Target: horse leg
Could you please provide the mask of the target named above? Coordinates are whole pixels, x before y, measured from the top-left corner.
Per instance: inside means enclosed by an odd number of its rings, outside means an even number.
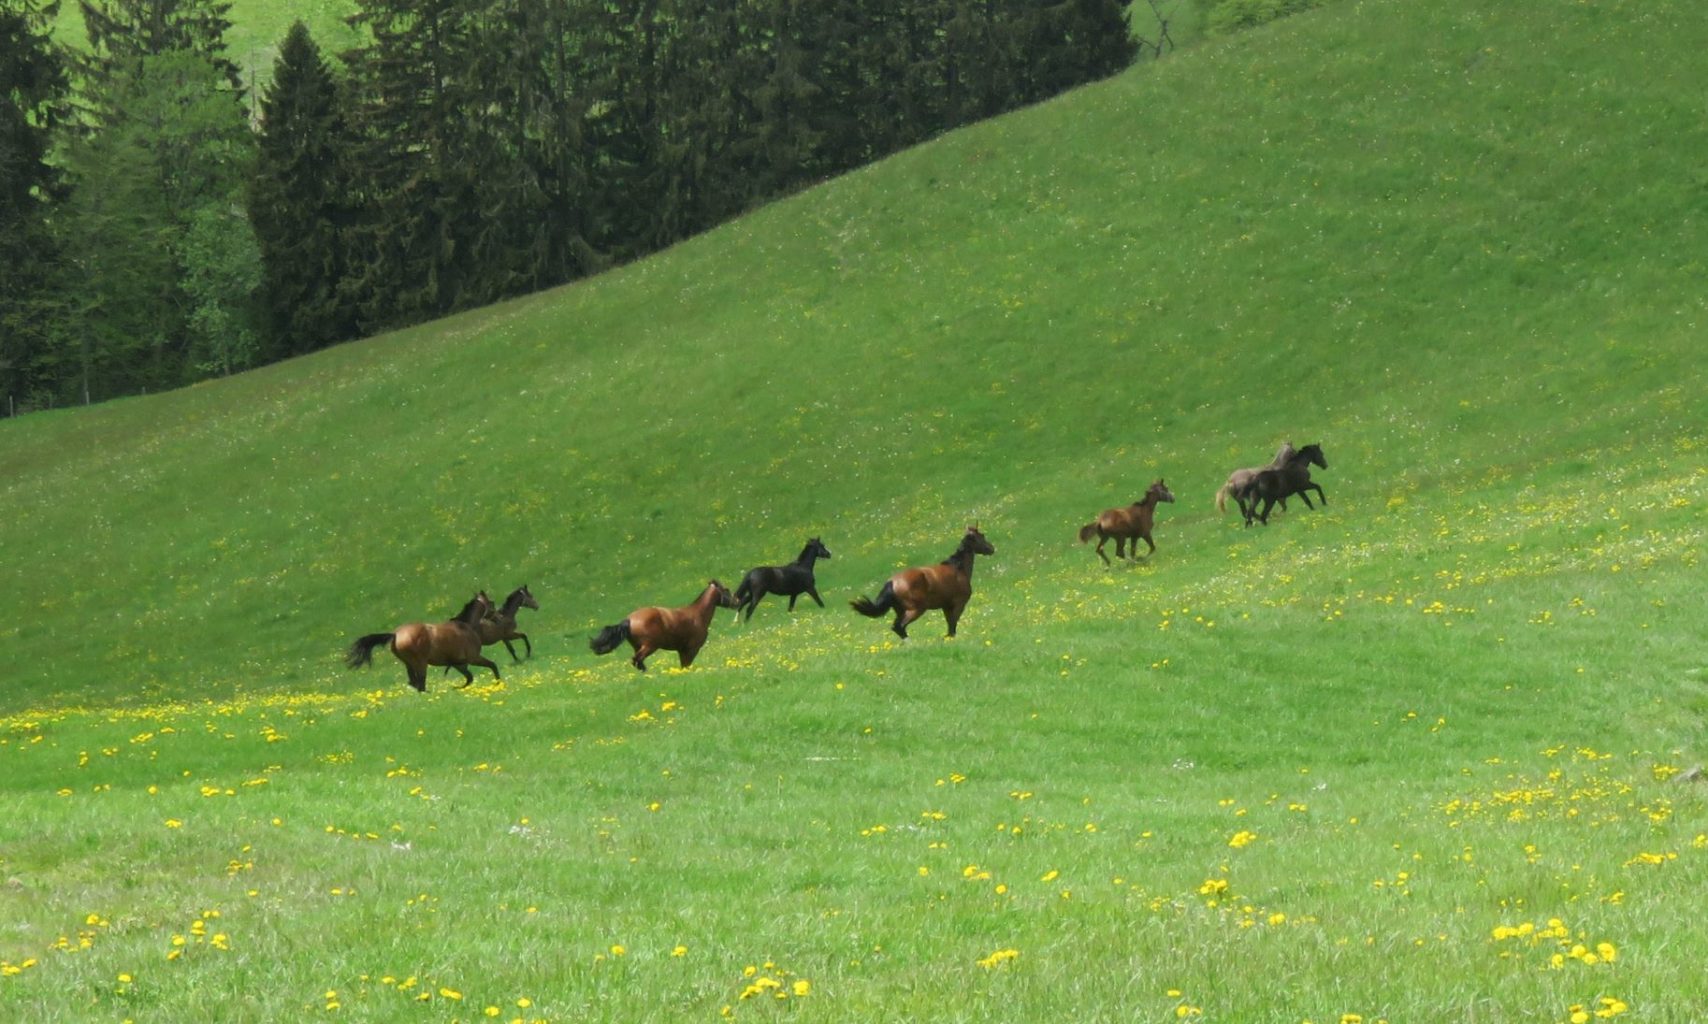
[[[493,673],[496,681],[501,678],[497,664],[481,655],[476,655],[469,663],[490,669]],[[472,674],[470,674],[470,682],[472,682]],[[464,674],[468,674],[466,668]]]
[[[454,668],[465,677],[465,682],[457,688],[464,688],[471,684],[473,680],[472,673],[465,664],[451,664],[446,668]]]
[[[1099,542],[1095,549],[1096,554],[1104,561],[1107,566],[1112,564],[1108,556],[1103,550],[1105,544],[1109,536],[1099,531]]]
[[[756,609],[759,602],[766,592],[764,587],[761,585],[753,588],[748,595],[744,621],[750,621],[753,614]]]
[[[704,641],[699,643],[693,644],[684,647],[678,651],[680,665],[684,668],[690,667],[694,660]]]
[[[950,638],[955,636],[959,619],[965,607],[965,603],[946,605],[944,611],[947,622],[948,630],[947,634]]]
[[[507,650],[511,655],[514,663],[520,663],[521,659],[515,654],[514,649],[509,638],[504,638],[502,641]]]
[[[639,671],[646,672],[645,659],[658,648],[650,642],[642,642],[636,645],[636,652],[630,661]]]
[[[514,638],[522,639],[525,645],[526,657],[531,659],[531,643],[526,633],[518,632],[514,634]]]
[[[798,593],[789,595],[788,611],[791,612],[795,609],[795,605],[799,595]]]
[[[409,685],[419,692],[426,692],[426,672],[425,667],[406,664]]]
[[[1147,558],[1156,552],[1156,547],[1149,533],[1145,533],[1140,535],[1147,545],[1149,549],[1146,556]],[[1137,543],[1137,537],[1133,542],[1133,546],[1135,561],[1138,557],[1136,553]]]
[[[908,638],[907,626],[919,618],[923,610],[898,609],[897,616],[892,628],[897,635],[904,640]]]
[[[825,608],[824,603],[816,590],[815,585],[808,588],[806,593],[813,598],[820,608]]]
[[[1304,502],[1308,509],[1314,510],[1315,506],[1311,502],[1309,495],[1306,490],[1300,490],[1297,494]],[[1285,510],[1285,499],[1282,499],[1282,506]]]
[[[1310,488],[1316,491],[1319,499],[1326,508],[1327,502],[1326,495],[1320,486],[1314,482],[1310,484]]]

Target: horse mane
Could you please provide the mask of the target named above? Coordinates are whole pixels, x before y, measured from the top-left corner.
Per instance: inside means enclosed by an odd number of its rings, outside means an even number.
[[[453,617],[453,621],[471,624],[478,616],[474,614],[476,608],[483,603],[481,598],[478,594],[472,599]]]
[[[499,610],[500,614],[513,615],[520,608],[523,593],[528,588],[524,585],[511,592],[507,597]]]

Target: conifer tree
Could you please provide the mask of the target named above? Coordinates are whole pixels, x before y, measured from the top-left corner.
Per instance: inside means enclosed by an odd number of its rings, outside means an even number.
[[[261,102],[256,171],[247,200],[263,270],[262,292],[270,338],[269,355],[280,358],[309,351],[355,336],[355,315],[338,288],[347,271],[346,236],[353,221],[347,182],[348,140],[337,82],[305,25],[299,20],[288,29],[273,69],[271,85]]]
[[[8,0],[0,9],[0,413],[10,413],[20,401],[30,405],[50,391],[53,379],[47,340],[55,318],[50,272],[58,257],[48,223],[52,205],[63,196],[59,171],[48,159],[53,134],[65,113],[69,90],[66,55],[51,40],[50,31],[58,11],[57,3],[37,4],[29,0]]]

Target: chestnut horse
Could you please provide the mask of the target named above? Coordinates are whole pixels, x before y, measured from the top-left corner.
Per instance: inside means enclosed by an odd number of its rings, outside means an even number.
[[[1243,489],[1257,473],[1265,469],[1278,469],[1283,467],[1296,450],[1290,442],[1283,441],[1270,465],[1238,469],[1232,472],[1222,487],[1216,492],[1215,502],[1219,512],[1225,513],[1225,502],[1228,496],[1235,496],[1238,502],[1236,491]],[[1241,513],[1245,513],[1245,508],[1241,504]],[[1285,501],[1281,505],[1285,510]]]
[[[717,608],[737,608],[736,599],[724,585],[714,579],[693,603],[679,608],[645,607],[633,611],[621,622],[604,628],[589,643],[596,655],[608,654],[626,640],[636,651],[631,661],[637,670],[646,671],[645,659],[657,650],[672,650],[678,653],[681,666],[689,668],[706,640],[709,626]]]
[[[502,606],[489,613],[477,624],[483,646],[502,642],[516,663],[522,660],[515,655],[511,640],[522,639],[528,656],[531,657],[531,642],[526,634],[517,629],[516,613],[521,607],[538,610],[539,606],[529,590],[525,584],[508,596]]]
[[[1327,469],[1326,459],[1319,444],[1310,444],[1299,450],[1289,458],[1282,468],[1261,470],[1235,494],[1245,515],[1245,525],[1249,527],[1255,518],[1266,526],[1269,513],[1275,504],[1294,494],[1299,495],[1309,509],[1314,507],[1307,492],[1315,489],[1319,498],[1326,507],[1326,496],[1320,486],[1311,480],[1309,470],[1310,464]],[[1260,498],[1265,502],[1260,516],[1257,511],[1257,502]]]
[[[884,584],[875,601],[862,596],[850,604],[861,615],[876,618],[893,609],[896,615],[891,628],[903,639],[907,638],[907,627],[928,610],[943,609],[948,625],[948,636],[955,637],[957,624],[972,594],[971,580],[975,555],[994,555],[995,550],[976,525],[969,527],[953,555],[937,566],[907,569],[895,574]]]
[[[744,621],[749,621],[760,600],[769,593],[789,596],[788,610],[792,611],[799,596],[804,593],[809,596],[822,608],[824,603],[817,592],[813,566],[817,558],[831,559],[832,555],[818,537],[812,537],[795,561],[786,566],[765,566],[752,569],[747,573],[735,592],[738,618],[745,611]]]
[[[1156,547],[1152,539],[1152,530],[1155,511],[1158,501],[1174,503],[1175,498],[1160,478],[1147,489],[1144,499],[1125,508],[1108,509],[1101,513],[1095,521],[1082,527],[1078,535],[1081,543],[1085,543],[1094,535],[1100,539],[1095,551],[1108,565],[1112,564],[1103,549],[1107,540],[1112,537],[1117,541],[1117,557],[1124,558],[1123,546],[1131,539],[1132,558],[1137,559],[1137,541],[1143,539],[1149,547],[1149,554],[1154,554]]]
[[[411,623],[400,626],[393,632],[366,635],[355,641],[346,653],[346,663],[351,669],[370,664],[373,648],[388,643],[393,653],[406,667],[409,685],[421,692],[426,692],[426,671],[429,666],[440,665],[457,668],[465,678],[464,688],[473,682],[473,676],[467,667],[472,664],[492,669],[495,679],[500,678],[497,665],[481,655],[481,640],[476,624],[494,606],[482,590],[451,620],[439,624]]]

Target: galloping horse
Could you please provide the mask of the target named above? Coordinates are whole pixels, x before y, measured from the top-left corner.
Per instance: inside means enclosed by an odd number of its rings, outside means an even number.
[[[1267,526],[1267,517],[1275,504],[1294,494],[1298,494],[1309,508],[1314,508],[1307,492],[1315,489],[1320,500],[1326,506],[1326,496],[1320,486],[1310,479],[1309,465],[1327,469],[1326,459],[1319,444],[1310,444],[1294,453],[1282,468],[1261,470],[1235,495],[1245,515],[1245,525],[1249,527],[1255,517]],[[1257,513],[1257,499],[1262,499],[1265,503],[1261,514]]]
[[[400,626],[393,632],[366,635],[355,641],[346,653],[346,664],[352,669],[371,663],[373,648],[388,643],[393,653],[406,667],[409,685],[421,692],[426,691],[426,670],[431,664],[457,668],[465,677],[464,687],[472,683],[473,676],[467,667],[472,664],[492,669],[495,679],[500,678],[498,666],[481,655],[481,640],[476,624],[494,606],[482,590],[451,620],[439,624],[411,623]]]
[[[758,567],[748,571],[735,592],[738,618],[745,611],[745,621],[750,620],[760,600],[769,593],[789,596],[789,610],[792,611],[799,596],[805,592],[822,608],[824,604],[817,591],[813,568],[814,561],[818,558],[831,559],[831,553],[817,536],[809,540],[796,560],[788,565]]]
[[[1144,499],[1125,508],[1112,508],[1101,513],[1095,521],[1082,527],[1078,535],[1081,543],[1085,543],[1094,535],[1100,539],[1095,551],[1108,565],[1112,564],[1103,549],[1107,539],[1113,537],[1117,543],[1117,558],[1127,557],[1123,548],[1130,538],[1133,558],[1137,559],[1137,542],[1142,538],[1150,548],[1147,554],[1154,554],[1156,547],[1152,539],[1152,529],[1156,505],[1160,501],[1173,503],[1176,499],[1160,478],[1147,489]]]
[[[525,584],[508,596],[501,607],[489,613],[477,624],[483,646],[502,642],[516,663],[522,660],[515,655],[511,640],[522,639],[529,657],[531,657],[531,642],[526,634],[517,629],[516,613],[522,607],[538,610],[539,606]]]
[[[645,659],[658,649],[678,651],[681,667],[689,667],[706,640],[710,622],[718,607],[737,608],[736,599],[724,585],[714,579],[693,603],[679,608],[645,607],[633,611],[621,622],[604,628],[590,642],[591,649],[598,655],[609,653],[626,640],[636,651],[631,661],[637,670],[646,671]]]
[[[948,625],[948,635],[954,637],[959,620],[971,596],[971,579],[975,554],[994,555],[995,550],[975,524],[969,527],[953,555],[938,565],[904,570],[895,574],[884,584],[875,601],[862,597],[851,602],[851,606],[862,615],[875,618],[893,609],[897,614],[891,628],[903,639],[907,638],[907,627],[929,609],[943,609]]]
[[[1215,502],[1219,512],[1225,513],[1225,502],[1227,497],[1234,496],[1238,502],[1237,492],[1243,489],[1257,473],[1265,469],[1278,469],[1283,467],[1296,450],[1290,442],[1284,441],[1279,448],[1275,457],[1269,465],[1238,469],[1232,472],[1224,484],[1216,493]],[[1243,515],[1246,509],[1241,504],[1241,511]],[[1285,510],[1285,501],[1281,504]]]

